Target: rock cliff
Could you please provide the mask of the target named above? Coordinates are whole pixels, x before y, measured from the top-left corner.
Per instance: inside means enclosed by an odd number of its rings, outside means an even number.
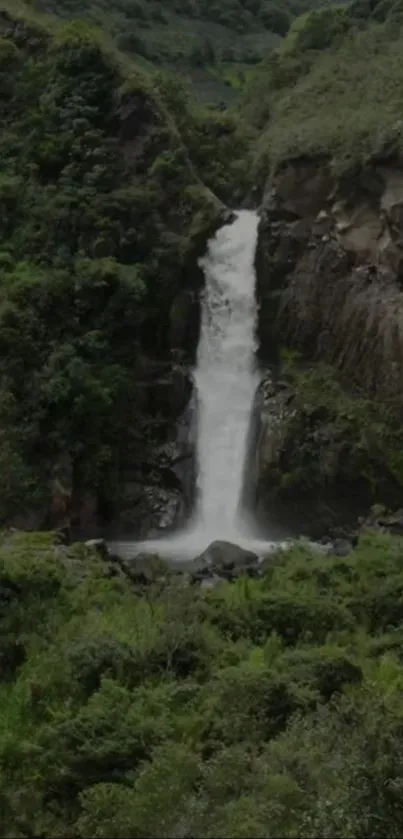
[[[369,396],[397,406],[401,404],[403,332],[401,327],[403,311],[402,281],[403,277],[403,161],[384,159],[380,155],[361,170],[339,181],[332,178],[325,163],[302,160],[292,162],[280,172],[264,199],[257,260],[258,276],[258,293],[261,301],[260,342],[263,353],[267,352],[266,334],[267,324],[277,340],[303,352],[305,357],[325,361],[336,367]]]
[[[324,509],[349,506],[354,514],[361,505],[381,498],[400,503],[403,478],[399,453],[403,404],[402,390],[403,318],[403,160],[389,148],[381,148],[363,165],[342,178],[335,178],[326,159],[299,158],[285,164],[267,188],[263,200],[256,265],[260,305],[259,324],[260,357],[263,363],[274,362],[284,348],[299,352],[303,365],[321,363],[322,373],[306,374],[303,387],[289,384],[286,401],[282,389],[274,400],[273,415],[287,414],[288,420],[281,423],[281,438],[274,446],[273,420],[265,427],[258,450],[260,480],[267,492],[264,472],[272,488],[281,485],[285,498],[298,497],[298,508],[306,513],[307,496],[301,498],[301,491],[307,492],[317,516],[319,506],[326,520],[335,520]],[[309,449],[303,462],[301,446]]]

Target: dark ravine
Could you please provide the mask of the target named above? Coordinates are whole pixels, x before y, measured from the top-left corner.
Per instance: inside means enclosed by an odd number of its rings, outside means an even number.
[[[194,151],[201,133],[189,110],[187,130],[161,91],[147,82],[140,70],[125,78],[120,64],[85,33],[63,33],[54,45],[51,28],[0,12],[0,33],[7,60],[7,95],[2,106],[10,115],[10,133],[4,141],[13,177],[5,193],[2,220],[7,278],[22,242],[31,277],[28,304],[23,290],[13,303],[23,324],[27,306],[41,322],[40,300],[46,297],[53,333],[21,350],[13,332],[0,326],[4,341],[1,381],[9,390],[14,413],[6,422],[7,446],[29,467],[21,498],[12,499],[2,521],[24,529],[58,528],[75,535],[99,536],[106,530],[142,539],[179,526],[190,513],[194,494],[194,418],[192,374],[200,328],[200,293],[204,279],[198,261],[215,229],[233,220],[233,214],[202,180],[209,174]],[[281,362],[284,347],[300,352],[304,364],[324,362],[340,374],[340,386],[349,393],[365,397],[400,419],[403,409],[401,393],[402,345],[400,333],[402,266],[403,163],[396,148],[380,141],[376,152],[346,177],[336,178],[328,158],[307,156],[285,161],[262,195],[260,232],[256,256],[260,362],[275,371],[270,393],[257,404],[250,442],[251,469],[246,468],[246,497],[265,525],[322,535],[379,499],[393,508],[403,501],[403,467],[389,454],[400,445],[396,428],[386,428],[387,453],[372,439],[376,421],[372,418],[363,449],[375,451],[377,459],[360,453],[359,421],[354,414],[354,450],[345,447],[344,438],[353,430],[318,398],[318,380],[292,382]],[[55,404],[64,387],[48,368],[49,341],[55,349],[54,368],[67,349],[80,364],[89,357],[88,388],[101,381],[86,409],[94,412],[91,420],[71,429],[65,403]],[[63,213],[72,188],[80,196],[69,227]],[[140,303],[125,303],[130,283],[147,288]],[[248,184],[243,206],[254,207],[261,188]],[[216,145],[234,129],[217,118]],[[79,150],[73,174],[68,151],[73,137]],[[76,116],[85,103],[88,115],[83,137]],[[306,475],[308,459],[317,460],[322,484],[316,475]],[[41,93],[42,110],[32,114],[26,104]],[[96,351],[85,342],[92,331],[102,339]],[[61,305],[71,314],[62,328],[56,315]],[[31,508],[28,486],[38,490],[39,502]],[[60,270],[61,304],[52,276]],[[30,368],[22,380],[17,373],[29,357]],[[13,451],[15,428],[22,451]],[[96,283],[107,291],[101,305]],[[76,293],[85,270],[87,287]],[[48,141],[53,149],[51,164],[46,155]],[[19,274],[9,282],[18,291]],[[101,155],[109,165],[99,168]],[[18,180],[23,163],[25,180]],[[63,108],[57,96],[63,89]]]

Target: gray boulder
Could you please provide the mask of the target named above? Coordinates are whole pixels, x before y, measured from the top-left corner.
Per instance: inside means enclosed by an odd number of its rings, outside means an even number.
[[[343,557],[347,556],[351,554],[353,550],[353,546],[351,542],[347,539],[343,538],[339,538],[334,540],[333,544],[330,549],[329,554],[330,556]]]
[[[204,579],[207,577],[218,577],[226,579],[232,579],[243,574],[254,576],[258,573],[259,560],[256,554],[237,545],[226,541],[217,540],[209,545],[207,549],[198,557],[192,562],[192,576],[195,581]]]

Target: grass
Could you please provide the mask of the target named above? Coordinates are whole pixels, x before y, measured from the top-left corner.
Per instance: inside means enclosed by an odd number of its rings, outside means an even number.
[[[266,93],[270,111],[270,118],[259,139],[257,151],[258,162],[265,158],[274,170],[284,159],[300,155],[325,155],[331,158],[336,172],[346,171],[351,165],[363,163],[380,142],[381,136],[396,135],[398,147],[402,147],[401,133],[397,124],[403,112],[403,29],[395,22],[390,21],[384,24],[372,24],[363,30],[350,32],[341,45],[311,56],[311,68],[294,83],[284,87],[278,92]],[[259,84],[262,88],[266,71],[262,69]],[[268,73],[266,88],[270,89],[270,77]]]

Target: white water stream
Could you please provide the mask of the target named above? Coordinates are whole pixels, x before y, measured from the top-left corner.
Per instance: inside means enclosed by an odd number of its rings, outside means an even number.
[[[202,301],[201,331],[194,377],[198,409],[197,464],[197,499],[194,517],[185,530],[168,538],[136,544],[137,551],[155,552],[175,558],[191,558],[200,553],[214,540],[227,540],[259,552],[268,552],[272,543],[254,538],[243,518],[241,506],[245,463],[247,454],[248,436],[255,393],[259,379],[255,363],[256,340],[255,335],[257,310],[256,306],[254,260],[257,239],[258,215],[250,211],[239,211],[233,224],[223,226],[209,243],[206,255],[199,261],[205,275],[205,289]],[[114,547],[122,551],[123,543],[114,543]],[[128,543],[124,553],[129,554]]]
[[[239,533],[238,528],[249,427],[253,402],[258,380],[255,365],[255,337],[256,315],[254,259],[257,236],[258,218],[255,213],[244,211],[238,214],[235,222],[220,229],[209,245],[207,253],[200,263],[204,270],[206,283],[202,307],[201,329],[196,368],[194,376],[198,401],[197,480],[198,498],[194,528],[210,540],[224,538],[233,541]]]

